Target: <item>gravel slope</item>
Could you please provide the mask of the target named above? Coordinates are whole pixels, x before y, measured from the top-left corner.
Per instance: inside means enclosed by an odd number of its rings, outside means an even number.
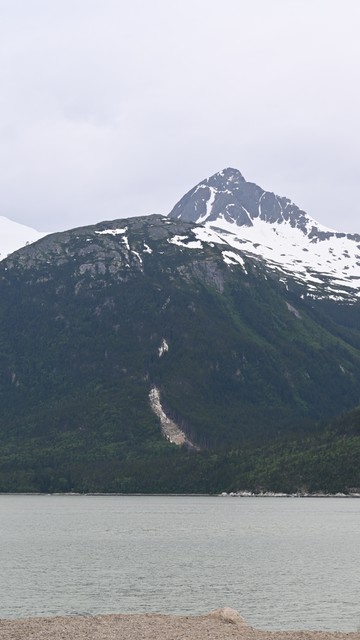
[[[76,616],[44,618],[32,618],[17,620],[0,620],[0,640],[189,640],[346,640],[360,640],[360,633],[300,632],[275,632],[259,631],[248,626],[239,614],[229,609],[224,609],[205,616],[177,616],[154,614],[132,615],[105,615],[81,617]]]

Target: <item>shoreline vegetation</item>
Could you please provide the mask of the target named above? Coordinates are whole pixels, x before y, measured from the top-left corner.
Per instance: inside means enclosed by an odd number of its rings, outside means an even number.
[[[351,492],[347,493],[340,492],[333,494],[332,493],[316,492],[311,493],[302,491],[293,493],[273,492],[269,491],[256,493],[249,491],[240,491],[236,492],[229,492],[231,493],[223,492],[220,495],[220,497],[275,497],[302,498],[360,498],[360,492],[356,491]]]
[[[0,637],[4,640],[33,640],[34,638],[44,640],[62,640],[65,636],[75,640],[140,640],[201,640],[205,637],[210,640],[360,640],[360,632],[297,631],[269,631],[259,630],[249,626],[239,613],[232,609],[226,607],[205,615],[197,616],[181,616],[157,614],[119,614],[88,616],[37,617],[22,619],[0,619]]]
[[[292,493],[266,491],[255,492],[239,490],[235,492],[207,493],[131,493],[109,492],[0,492],[0,496],[58,496],[77,497],[81,496],[96,497],[96,496],[103,497],[174,497],[219,497],[224,498],[228,497],[251,498],[346,498],[360,498],[360,491],[358,489],[346,493],[340,492],[336,493],[314,492],[312,493],[304,491],[300,491]]]

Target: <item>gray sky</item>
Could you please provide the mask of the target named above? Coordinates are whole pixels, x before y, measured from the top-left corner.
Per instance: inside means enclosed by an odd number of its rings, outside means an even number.
[[[360,40],[360,1],[353,0],[0,0],[0,214],[42,230],[58,230],[108,219],[153,213],[167,213],[181,196],[203,178],[229,165],[240,169],[245,178],[290,198],[321,223],[339,230],[360,232],[358,187],[360,183],[360,93],[359,84]]]

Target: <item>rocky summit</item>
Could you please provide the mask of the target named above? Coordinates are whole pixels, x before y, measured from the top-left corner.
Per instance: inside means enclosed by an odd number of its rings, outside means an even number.
[[[356,238],[325,231],[294,205],[245,181],[239,172],[228,169],[199,184],[183,198],[168,217],[157,215],[108,221],[46,236],[16,251],[0,263],[0,491],[60,491],[175,492],[349,490],[360,485],[359,470],[360,443],[358,417],[360,366],[360,312],[355,280],[347,287],[342,279],[335,294],[333,280],[303,260],[298,269],[267,257],[264,247],[281,255],[278,245],[286,237],[287,257],[301,237],[304,247],[334,246],[338,239],[355,246]],[[259,242],[261,228],[274,243]],[[349,257],[350,264],[357,264],[356,250]],[[246,235],[257,232],[257,242]],[[344,419],[337,416],[353,409]]]
[[[247,182],[238,170],[228,168],[201,182],[187,193],[175,206],[169,214],[171,218],[205,225],[206,229],[214,229],[231,247],[241,250],[245,255],[262,257],[266,261],[268,268],[274,271],[284,282],[295,279],[305,287],[307,294],[313,297],[349,301],[358,299],[360,295],[360,235],[330,230],[318,223],[287,198],[268,192],[251,182]]]

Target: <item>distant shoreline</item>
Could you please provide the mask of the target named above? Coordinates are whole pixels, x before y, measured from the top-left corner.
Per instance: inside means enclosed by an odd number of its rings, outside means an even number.
[[[360,493],[339,493],[333,494],[300,492],[296,493],[267,492],[259,493],[253,493],[245,491],[237,492],[222,492],[221,494],[201,493],[137,493],[97,492],[55,492],[51,493],[47,492],[0,492],[0,496],[49,496],[72,497],[191,497],[245,498],[340,498],[353,499],[360,498]]]

